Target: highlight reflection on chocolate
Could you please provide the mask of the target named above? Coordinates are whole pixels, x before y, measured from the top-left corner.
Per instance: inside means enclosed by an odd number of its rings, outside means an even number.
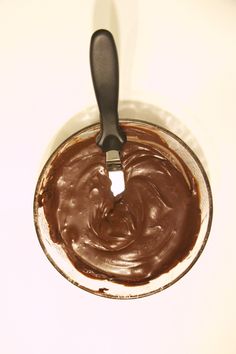
[[[78,142],[69,147],[54,159],[45,184],[38,197],[39,206],[42,206],[49,226],[52,241],[61,245],[72,263],[78,270],[91,277],[105,279],[129,285],[143,284],[160,275],[167,272],[186,257],[195,244],[200,227],[199,193],[197,184],[190,171],[182,160],[160,138],[155,131],[151,131],[137,126],[124,127],[128,140],[124,147],[121,157],[125,176],[126,188],[122,194],[114,197],[110,190],[110,183],[105,163],[105,155],[95,143],[95,136]]]

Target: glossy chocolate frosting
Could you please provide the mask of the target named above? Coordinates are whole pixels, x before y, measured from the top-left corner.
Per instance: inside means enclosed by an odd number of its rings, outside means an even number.
[[[152,131],[136,126],[124,127],[128,140],[124,147],[121,156],[126,186],[125,191],[114,198],[110,188],[111,183],[108,177],[105,161],[105,155],[95,143],[95,136],[79,141],[55,157],[52,161],[46,182],[38,197],[39,206],[43,207],[46,218],[49,225],[51,239],[62,246],[73,265],[80,271],[91,277],[107,279],[129,285],[135,285],[144,283],[168,271],[185,258],[195,244],[200,227],[200,220],[199,195],[197,183],[184,162],[168,146],[158,135],[158,129]]]

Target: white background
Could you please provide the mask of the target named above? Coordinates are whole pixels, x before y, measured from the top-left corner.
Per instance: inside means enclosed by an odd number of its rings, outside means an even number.
[[[152,0],[96,0],[0,0],[0,93],[1,145],[0,200],[1,234],[0,354],[103,353],[132,353],[231,354],[236,353],[235,329],[236,325],[236,234],[235,229],[236,165],[236,1],[230,0]],[[136,99],[157,105],[176,115],[191,131],[203,148],[207,161],[214,199],[214,220],[210,238],[202,256],[190,272],[175,285],[159,294],[138,300],[120,301],[105,299],[87,293],[69,283],[51,266],[40,248],[33,225],[32,209],[33,195],[42,157],[49,142],[63,124],[77,112],[95,103],[90,76],[88,55],[90,36],[100,26],[113,30],[120,56],[120,98],[125,99]]]

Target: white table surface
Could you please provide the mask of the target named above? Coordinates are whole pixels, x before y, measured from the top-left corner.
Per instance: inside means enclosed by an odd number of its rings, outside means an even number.
[[[98,353],[105,354],[135,353],[228,354],[236,354],[236,256],[235,208],[236,194],[236,137],[236,2],[232,0],[156,0],[96,0],[1,0],[0,5],[0,67],[1,171],[0,175],[1,197],[0,209],[1,221],[1,233],[0,354]],[[159,294],[138,300],[120,301],[101,298],[87,293],[69,283],[51,266],[40,248],[33,225],[32,208],[33,195],[42,157],[49,142],[62,126],[74,114],[95,103],[90,74],[88,55],[90,36],[99,26],[113,30],[120,56],[120,98],[147,102],[166,109],[178,117],[197,139],[205,154],[214,196],[214,220],[209,241],[201,257],[189,273],[173,286]]]

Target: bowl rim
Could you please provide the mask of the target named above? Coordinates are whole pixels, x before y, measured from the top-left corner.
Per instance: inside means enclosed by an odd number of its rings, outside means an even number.
[[[37,198],[42,179],[49,164],[60,150],[64,146],[72,139],[76,136],[87,131],[88,130],[94,128],[99,127],[99,122],[91,124],[79,130],[68,137],[61,143],[57,146],[44,163],[43,167],[38,177],[33,198],[33,214],[34,224],[38,240],[41,247],[48,260],[61,275],[71,283],[91,294],[107,298],[118,300],[127,300],[143,298],[160,292],[171,286],[182,278],[192,268],[199,258],[205,247],[209,237],[213,219],[213,198],[210,183],[206,172],[200,160],[192,149],[179,137],[174,133],[160,125],[139,119],[120,118],[121,125],[123,123],[132,124],[139,123],[147,126],[151,126],[158,130],[162,131],[174,139],[188,151],[195,161],[203,177],[206,187],[209,203],[209,217],[206,232],[200,248],[189,265],[177,277],[166,284],[154,290],[134,295],[115,295],[100,291],[92,290],[85,286],[80,284],[65,273],[56,263],[48,252],[42,240],[40,228],[38,222],[38,205]]]

